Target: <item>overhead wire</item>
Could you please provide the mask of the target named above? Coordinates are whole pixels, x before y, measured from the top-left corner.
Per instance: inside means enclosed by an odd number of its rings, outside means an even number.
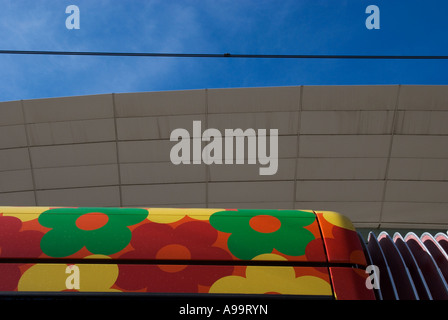
[[[160,53],[138,52],[106,52],[84,51],[54,51],[32,50],[0,50],[0,54],[25,55],[47,55],[70,56],[105,56],[128,57],[155,57],[178,58],[233,58],[278,59],[368,59],[401,60],[441,60],[448,59],[448,55],[347,55],[327,54],[323,55],[313,54],[242,54],[220,53]]]

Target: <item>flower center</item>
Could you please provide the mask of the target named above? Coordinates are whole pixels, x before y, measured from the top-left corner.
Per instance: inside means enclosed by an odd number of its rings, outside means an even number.
[[[80,229],[88,231],[95,230],[100,228],[104,226],[108,222],[109,218],[106,214],[99,212],[92,212],[81,215],[76,221],[76,226]]]
[[[252,217],[249,222],[249,224],[253,230],[254,230],[261,233],[272,233],[276,231],[280,228],[281,224],[280,220],[278,218],[268,215],[259,215]]]
[[[156,260],[191,260],[191,255],[189,249],[182,245],[176,244],[170,244],[161,248],[156,254]],[[187,265],[157,265],[161,270],[172,273],[181,271],[187,267]]]

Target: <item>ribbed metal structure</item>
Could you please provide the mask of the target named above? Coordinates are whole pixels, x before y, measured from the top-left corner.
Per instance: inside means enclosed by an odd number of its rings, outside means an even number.
[[[379,287],[374,290],[379,300],[448,300],[448,236],[444,233],[438,233],[434,236],[426,232],[419,237],[411,231],[404,236],[397,232],[392,237],[386,232],[382,232],[377,236],[370,231],[366,242],[362,241],[365,245],[364,250],[369,263],[379,268]]]

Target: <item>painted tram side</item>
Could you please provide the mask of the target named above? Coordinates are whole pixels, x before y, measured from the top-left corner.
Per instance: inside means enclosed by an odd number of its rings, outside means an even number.
[[[400,251],[400,244],[383,234],[377,239],[373,234],[365,244],[348,218],[336,212],[304,210],[165,208],[53,207],[0,207],[0,293],[86,292],[109,293],[120,295],[132,294],[245,295],[285,295],[289,297],[302,298],[350,300],[367,299],[424,298],[420,289],[429,291],[429,281],[435,289],[425,298],[445,298],[444,289],[446,273],[437,273],[438,279],[417,283],[408,280],[422,268],[408,269],[404,254],[394,256],[400,260],[392,265],[408,270],[400,281],[408,281],[407,295],[397,291],[397,284],[391,278],[400,271],[389,269],[384,253],[385,249]],[[442,234],[437,239],[426,236],[425,240],[433,251],[441,253],[448,240]],[[380,278],[373,278],[368,268],[372,263],[380,268]],[[412,238],[413,250],[417,252],[421,242]],[[444,252],[437,257],[441,264],[447,256]],[[378,256],[384,258],[379,263]]]

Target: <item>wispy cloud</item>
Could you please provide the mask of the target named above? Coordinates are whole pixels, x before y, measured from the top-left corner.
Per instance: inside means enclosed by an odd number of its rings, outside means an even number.
[[[99,51],[189,53],[361,53],[404,53],[408,52],[445,54],[448,50],[446,42],[440,41],[447,30],[442,18],[448,3],[439,7],[427,5],[422,9],[417,0],[410,0],[404,16],[398,4],[391,2],[381,4],[382,12],[387,12],[382,18],[385,27],[376,33],[366,31],[364,25],[365,7],[358,1],[332,2],[327,1],[265,0],[136,0],[132,1],[100,0],[41,0],[37,1],[15,0],[0,0],[0,49],[36,50]],[[416,64],[360,61],[356,62],[295,60],[283,61],[219,59],[190,59],[90,57],[30,56],[0,55],[0,101],[102,93],[222,87],[350,83],[446,83],[445,72],[434,72],[447,67],[446,62]],[[65,26],[65,7],[74,3],[79,6],[81,13],[81,30],[67,30]],[[407,34],[410,18],[420,21]],[[423,10],[425,15],[417,16]]]
[[[127,6],[122,3],[118,5],[113,1],[90,2],[80,5],[81,13],[81,29],[68,31],[65,27],[65,6],[55,6],[53,0],[53,5],[41,6],[36,4],[29,6],[11,1],[0,17],[0,49],[32,50],[106,51],[121,51],[181,52],[194,47],[196,42],[202,41],[201,31],[194,8],[183,6],[181,2],[166,6],[159,2],[138,2],[139,5]],[[8,90],[0,90],[0,100],[6,100],[79,94],[132,91],[137,88],[150,90],[157,84],[176,73],[177,66],[180,61],[143,58],[32,56],[1,56],[0,60],[1,76],[2,82],[8,82]],[[43,85],[45,82],[49,85],[46,90]]]

